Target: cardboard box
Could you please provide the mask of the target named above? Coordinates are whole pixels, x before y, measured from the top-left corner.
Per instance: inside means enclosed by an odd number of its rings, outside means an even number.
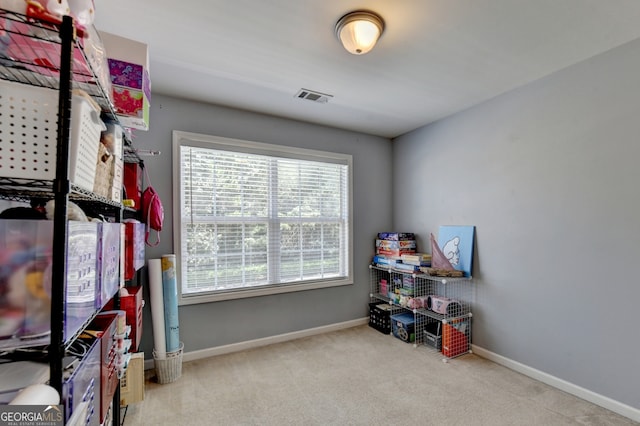
[[[125,375],[120,382],[120,406],[126,406],[135,403],[140,402],[144,400],[144,352],[132,353]]]
[[[143,65],[117,59],[109,58],[108,60],[111,83],[123,87],[127,87],[138,90],[146,95],[149,100],[151,97],[150,87],[151,87],[148,69]]]
[[[149,67],[148,45],[143,43],[106,32],[99,32],[106,50],[113,89],[113,97],[115,109],[121,123],[126,127],[130,127],[142,130],[149,130],[149,111],[151,92],[151,85]]]
[[[123,126],[143,130],[149,130],[150,102],[143,92],[134,89],[113,85],[113,99],[116,112]]]

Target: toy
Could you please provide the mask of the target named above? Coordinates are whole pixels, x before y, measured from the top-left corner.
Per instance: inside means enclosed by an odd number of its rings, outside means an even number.
[[[400,297],[399,302],[400,306],[405,307],[407,307],[409,304],[411,299],[410,296],[409,296],[405,294],[401,294]]]
[[[416,298],[412,298],[408,301],[407,306],[408,307],[412,309],[416,309],[423,308],[424,306],[424,298],[420,297],[414,297]]]
[[[93,0],[0,0],[0,8],[13,12],[25,15],[30,18],[54,24],[61,24],[63,16],[69,15],[75,19],[79,37],[85,37],[84,29],[88,26],[93,24],[95,16],[95,8]]]
[[[22,337],[38,335],[46,333],[50,330],[51,301],[50,300],[50,284],[51,280],[50,271],[50,262],[43,258],[30,262],[16,270],[9,279],[7,283],[8,285],[7,300],[11,306],[25,306],[25,318],[18,336]]]
[[[68,0],[68,3],[70,7],[71,14],[80,25],[85,27],[93,24],[95,17],[95,6],[93,0]],[[61,0],[66,3],[67,0]],[[57,0],[50,0],[55,1]]]
[[[55,24],[60,24],[62,20],[63,15],[58,12],[65,10],[65,5],[54,0],[26,0],[26,15],[31,18]],[[50,11],[46,6],[50,6],[52,11]],[[62,0],[66,5],[66,0]]]
[[[47,11],[60,19],[65,15],[70,15],[71,11],[69,4],[66,0],[48,0],[45,6]]]
[[[0,268],[0,338],[31,336],[48,332],[50,327],[51,259],[50,250],[23,247],[19,244],[1,254],[3,268]]]
[[[90,220],[88,218],[82,209],[76,204],[68,200],[67,211],[67,218],[70,220],[85,221],[85,222]],[[53,220],[54,216],[55,208],[55,200],[51,200],[46,203],[45,207],[47,219]]]

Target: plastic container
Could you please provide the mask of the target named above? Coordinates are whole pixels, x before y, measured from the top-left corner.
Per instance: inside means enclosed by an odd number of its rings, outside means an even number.
[[[166,384],[174,382],[181,377],[182,371],[183,348],[184,346],[182,341],[177,351],[167,352],[165,359],[159,359],[154,348],[153,354],[157,379],[159,384]]]
[[[0,174],[5,177],[31,179],[50,180],[55,179],[58,100],[58,91],[0,80],[0,129],[4,137],[0,139],[0,147],[4,153],[0,167]],[[72,101],[69,156],[69,181],[89,191],[93,191],[101,132],[105,127],[91,101],[83,96],[74,95]]]

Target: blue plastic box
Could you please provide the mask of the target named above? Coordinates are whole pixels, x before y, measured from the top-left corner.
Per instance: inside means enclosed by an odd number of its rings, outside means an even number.
[[[415,321],[414,314],[410,312],[404,312],[404,313],[393,315],[391,316],[392,334],[399,339],[408,343],[415,342]]]

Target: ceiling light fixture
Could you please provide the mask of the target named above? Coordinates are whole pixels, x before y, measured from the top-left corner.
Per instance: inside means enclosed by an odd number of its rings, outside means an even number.
[[[384,22],[380,16],[371,12],[370,11],[352,11],[340,18],[337,23],[335,29],[336,36],[340,39],[345,49],[350,53],[357,55],[362,55],[372,50],[384,30]]]

